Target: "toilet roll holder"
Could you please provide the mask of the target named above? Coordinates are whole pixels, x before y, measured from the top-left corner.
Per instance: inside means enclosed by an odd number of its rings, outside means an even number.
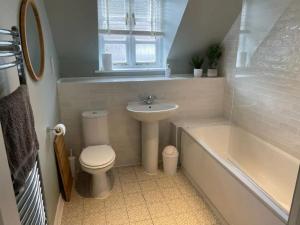
[[[47,133],[53,133],[55,135],[64,135],[65,133],[65,129],[60,126],[63,125],[64,128],[64,125],[63,124],[57,124],[54,128],[48,127],[46,129]]]
[[[60,132],[58,131],[61,131],[55,128],[47,127],[46,129],[47,133],[50,133],[54,131]]]

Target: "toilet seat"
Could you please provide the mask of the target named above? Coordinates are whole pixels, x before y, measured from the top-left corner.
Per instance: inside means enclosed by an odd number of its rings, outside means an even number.
[[[110,164],[115,161],[116,155],[112,147],[108,145],[98,145],[94,146],[90,146],[84,149],[83,150],[80,156],[80,163],[84,166],[91,169],[95,169],[104,168],[110,165]]]

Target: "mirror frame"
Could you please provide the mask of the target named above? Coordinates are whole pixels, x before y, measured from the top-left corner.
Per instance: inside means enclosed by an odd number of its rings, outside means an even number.
[[[20,28],[21,42],[23,53],[24,58],[29,74],[33,80],[37,81],[41,80],[42,77],[44,72],[45,64],[45,53],[44,40],[41,22],[36,4],[35,4],[34,0],[22,0],[21,4],[20,15]],[[32,7],[32,8],[36,22],[36,26],[39,38],[40,58],[40,66],[39,71],[35,71],[31,60],[29,51],[28,46],[26,30],[26,23],[28,7]]]

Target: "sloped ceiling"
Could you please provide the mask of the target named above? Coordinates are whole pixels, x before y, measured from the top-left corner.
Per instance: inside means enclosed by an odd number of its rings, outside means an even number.
[[[97,4],[97,0],[45,0],[45,3],[55,43],[59,58],[60,66],[60,72],[62,77],[89,76],[93,76],[95,70],[98,70],[98,25]]]
[[[170,49],[175,37],[180,24],[188,2],[188,0],[164,0],[163,3],[163,20],[164,42],[164,47],[163,51],[164,55],[164,59],[166,59],[170,51]]]
[[[163,51],[165,57],[171,65],[172,73],[190,73],[192,70],[189,64],[191,56],[198,52],[203,53],[210,43],[221,42],[230,28],[241,9],[242,0],[163,0],[165,40],[165,43]],[[94,76],[94,71],[98,69],[98,41],[97,8],[97,0],[45,0],[48,14],[52,31],[59,58],[61,75],[63,77]]]
[[[181,73],[192,73],[192,68],[189,64],[191,57],[196,54],[204,55],[208,46],[213,43],[222,42],[222,41],[237,17],[240,14],[242,6],[242,0],[189,0],[174,40],[172,44],[167,58],[172,70],[172,73],[180,74]]]

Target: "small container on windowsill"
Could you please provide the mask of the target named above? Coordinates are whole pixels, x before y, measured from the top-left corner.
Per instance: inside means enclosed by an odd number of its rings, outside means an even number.
[[[171,70],[169,64],[167,64],[165,71],[165,77],[170,77],[171,75]]]
[[[103,71],[112,71],[112,54],[107,53],[103,53],[105,54],[102,54],[102,65]]]
[[[196,69],[195,67],[194,72],[194,77],[202,77],[203,73],[203,69]]]
[[[207,73],[207,77],[217,77],[218,75],[218,70],[216,69],[208,69]]]

